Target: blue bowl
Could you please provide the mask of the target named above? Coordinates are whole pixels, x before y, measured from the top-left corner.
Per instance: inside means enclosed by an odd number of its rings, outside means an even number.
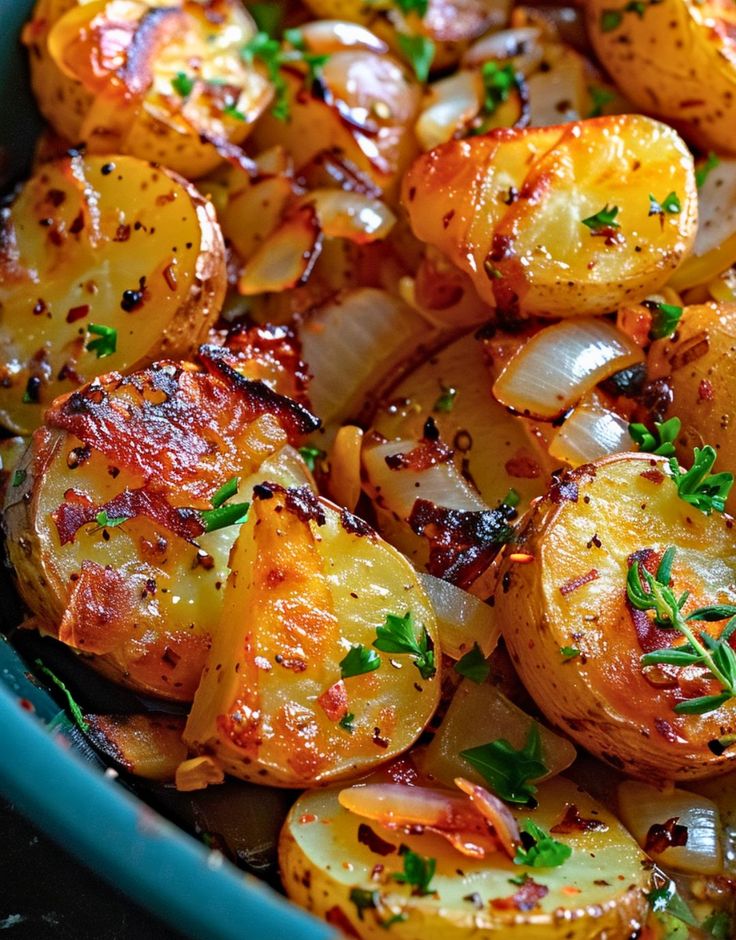
[[[35,681],[31,681],[17,652],[0,638],[0,792],[63,847],[119,889],[179,931],[198,940],[238,940],[283,935],[313,940],[336,936],[328,926],[294,906],[256,878],[249,876],[161,817],[90,762],[82,760],[62,733],[50,733],[49,725],[58,721],[59,709],[50,695]],[[0,0],[0,192],[26,172],[41,123],[31,96],[24,53],[19,44],[20,30],[32,7],[32,0]],[[5,611],[15,605],[4,603]]]

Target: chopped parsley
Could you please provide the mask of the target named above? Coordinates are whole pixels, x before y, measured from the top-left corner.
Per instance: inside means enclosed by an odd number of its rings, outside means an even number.
[[[560,653],[563,658],[563,660],[568,661],[572,660],[580,656],[580,650],[573,647],[566,646],[560,648]]]
[[[340,727],[348,733],[351,734],[354,732],[354,723],[355,717],[354,713],[348,713],[340,719],[338,723]]]
[[[87,351],[94,351],[98,359],[107,357],[115,353],[117,346],[117,337],[118,333],[117,329],[99,324],[90,324],[87,332],[98,338],[89,341],[85,347]]]
[[[95,521],[100,528],[114,528],[119,526],[130,519],[126,516],[118,517],[109,517],[106,511],[103,510],[96,514]]]
[[[487,744],[462,751],[459,755],[470,764],[486,781],[496,795],[507,802],[525,805],[535,804],[534,797],[536,789],[532,782],[544,776],[549,771],[542,758],[541,740],[537,723],[533,720],[530,725],[526,741],[523,748],[517,749],[505,739],[497,739]]]
[[[722,687],[723,691],[717,694],[692,698],[677,703],[673,709],[679,714],[705,714],[713,711],[736,696],[736,653],[730,645],[730,639],[736,630],[736,605],[713,605],[691,611],[686,617],[681,612],[688,596],[687,591],[678,598],[670,586],[672,566],[676,549],[671,545],[663,554],[657,572],[653,575],[637,561],[630,566],[627,577],[627,597],[633,608],[644,611],[653,611],[655,622],[661,629],[673,629],[685,638],[686,642],[679,646],[656,650],[641,656],[642,667],[663,664],[681,666],[699,665],[706,668]],[[703,631],[697,637],[691,626],[693,622],[717,622],[729,620],[717,640]]]
[[[326,452],[316,447],[310,446],[305,446],[300,448],[299,449],[299,453],[310,471],[314,474],[318,460],[323,460],[326,456]]]
[[[267,32],[259,31],[243,48],[241,53],[246,62],[251,64],[257,59],[265,66],[268,77],[274,88],[275,96],[271,111],[272,115],[279,120],[284,121],[288,120],[290,114],[287,84],[280,72],[280,67],[282,63],[282,50],[279,41],[271,37]]]
[[[734,482],[734,475],[729,472],[709,473],[717,458],[717,453],[712,446],[706,445],[702,448],[694,447],[694,459],[692,467],[687,472],[681,469],[676,458],[671,458],[669,462],[670,471],[681,499],[708,515],[714,510],[721,513],[725,511],[725,504]]]
[[[54,672],[45,665],[41,659],[36,659],[35,664],[40,672],[48,678],[62,692],[66,699],[68,704],[69,710],[75,722],[82,732],[88,733],[89,725],[85,719],[82,711],[69,690],[62,680],[57,677]]]
[[[27,476],[27,471],[24,469],[16,469],[13,474],[11,483],[11,487],[17,487],[21,485],[25,480]]]
[[[353,888],[350,893],[349,898],[356,908],[358,919],[363,920],[365,910],[378,909],[380,902],[380,893],[376,890],[369,890],[358,888]]]
[[[239,480],[236,476],[229,480],[214,493],[211,499],[212,509],[199,511],[200,520],[203,525],[205,532],[209,533],[233,525],[241,525],[247,520],[250,506],[249,502],[226,504],[226,501],[237,494],[239,485]]]
[[[654,889],[646,895],[651,909],[655,914],[667,914],[693,927],[699,927],[698,923],[687,904],[678,893],[674,881],[669,881],[664,886]]]
[[[712,914],[703,922],[702,929],[706,931],[716,940],[730,940],[734,935],[732,931],[732,920],[728,913],[724,911],[719,911]]]
[[[183,98],[188,98],[194,87],[196,80],[195,78],[186,74],[185,72],[179,71],[171,82],[175,92]]]
[[[366,647],[361,644],[353,645],[340,663],[341,673],[342,680],[348,678],[364,674],[375,670],[379,668],[381,664],[381,659],[375,651]]]
[[[648,215],[650,216],[654,215],[675,214],[680,213],[682,208],[680,200],[674,191],[668,194],[664,199],[660,201],[656,200],[654,196],[650,194],[649,199],[650,203]]]
[[[501,104],[508,100],[510,94],[517,82],[516,75],[512,65],[508,64],[500,68],[494,61],[488,61],[481,66],[481,75],[485,95],[483,107],[485,113],[489,115],[494,113]]]
[[[619,223],[615,221],[620,209],[616,206],[609,207],[607,203],[602,210],[593,215],[581,220],[582,224],[588,227],[593,235],[597,235],[602,234],[611,229],[621,228]]]
[[[655,433],[650,432],[643,423],[631,423],[628,427],[629,435],[638,446],[640,451],[651,453],[658,456],[671,457],[675,455],[675,442],[681,430],[681,420],[677,417],[672,417],[666,421],[654,423]]]
[[[518,506],[521,500],[521,497],[517,490],[510,488],[502,501],[502,505],[514,508]]]
[[[441,388],[441,393],[433,405],[433,411],[443,413],[448,413],[452,411],[458,393],[458,389],[452,386],[443,386]]]
[[[539,868],[547,868],[558,867],[570,858],[572,851],[571,847],[554,839],[532,820],[527,818],[521,826],[522,844],[517,850],[513,863]]]
[[[709,152],[705,162],[696,168],[695,174],[696,182],[698,189],[702,188],[713,169],[714,169],[720,165],[720,160],[713,152]]]
[[[233,119],[244,122],[246,118],[245,114],[238,109],[236,103],[232,102],[231,103],[222,108],[222,114]]]
[[[464,654],[459,661],[455,663],[454,669],[460,675],[478,684],[482,684],[487,679],[490,672],[490,666],[478,644],[475,642],[471,650]]]
[[[675,331],[679,323],[683,312],[683,308],[679,306],[658,302],[647,302],[646,304],[652,312],[653,316],[649,335],[650,339],[655,340],[671,336]]]
[[[587,88],[593,105],[587,116],[589,118],[597,117],[602,115],[604,107],[615,99],[615,95],[611,90],[592,85]]]
[[[422,626],[420,637],[416,639],[416,629],[412,612],[408,611],[403,617],[387,613],[384,625],[378,627],[376,633],[377,637],[372,646],[383,652],[398,654],[409,654],[413,656],[415,665],[423,679],[431,679],[436,673],[435,654],[426,627]]]
[[[613,9],[606,9],[601,12],[599,23],[601,31],[605,33],[613,31],[619,27],[623,21],[623,13],[621,10]]]
[[[257,3],[248,5],[248,11],[254,20],[259,31],[271,35],[275,35],[279,33],[283,17],[283,9],[280,3],[270,2],[268,3]]]
[[[418,81],[423,84],[427,82],[435,53],[435,43],[430,39],[422,35],[412,36],[404,34],[397,34],[398,45],[402,54],[412,67]]]
[[[429,4],[429,0],[393,0],[395,5],[403,14],[407,15],[413,12],[417,14],[420,18],[424,18],[428,10]]]
[[[434,876],[436,868],[436,858],[426,858],[402,845],[399,851],[403,856],[403,872],[391,874],[392,879],[399,883],[413,887],[412,894],[419,896],[425,896],[432,893],[429,886]]]

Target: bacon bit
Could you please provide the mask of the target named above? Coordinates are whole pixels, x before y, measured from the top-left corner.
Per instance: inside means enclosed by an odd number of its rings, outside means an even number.
[[[715,397],[712,383],[706,379],[702,379],[699,384],[698,393],[698,397],[700,401],[713,401],[714,397]]]
[[[517,553],[512,553],[508,556],[510,562],[523,565],[532,563],[535,559],[534,555],[527,553],[515,552]]]
[[[360,823],[358,830],[358,842],[367,846],[370,851],[383,857],[396,852],[397,848],[395,845],[383,839],[366,823]]]
[[[645,841],[644,850],[650,854],[659,854],[672,847],[686,846],[688,839],[688,827],[677,824],[679,817],[672,817],[662,824],[656,823],[649,828]]]
[[[418,472],[424,471],[436,465],[447,463],[453,457],[453,450],[440,440],[432,440],[424,438],[418,445],[408,452],[389,455],[385,457],[386,465],[392,470],[397,471],[409,469]]]
[[[514,894],[506,898],[491,899],[490,904],[494,910],[515,910],[523,912],[528,912],[538,907],[539,903],[549,892],[549,887],[535,882],[532,878],[527,877],[520,889]]]
[[[343,718],[347,713],[348,709],[348,699],[347,690],[344,681],[341,679],[325,690],[319,697],[317,701],[330,721],[336,722]]]
[[[505,469],[507,474],[511,477],[522,479],[538,479],[542,474],[542,470],[538,463],[531,457],[521,452],[505,462]]]
[[[638,346],[643,347],[649,343],[649,336],[653,319],[652,312],[642,305],[635,305],[630,307],[625,306],[619,309],[617,316],[617,328],[632,338]]]
[[[665,480],[665,475],[659,470],[655,468],[651,468],[641,473],[640,476],[645,479],[657,485],[661,484]]]
[[[70,308],[66,316],[66,322],[71,324],[87,316],[90,309],[89,305],[86,304]]]
[[[604,831],[609,828],[604,822],[594,819],[586,819],[581,817],[576,804],[567,804],[566,810],[561,821],[550,829],[550,833],[561,834],[569,834],[575,832],[581,832],[597,830]]]
[[[61,642],[88,653],[105,654],[114,650],[129,636],[129,625],[138,605],[138,588],[131,578],[124,573],[108,566],[104,567],[92,561],[86,560],[82,562],[80,574],[74,585],[67,608],[63,615],[59,629],[58,637]]]
[[[589,583],[598,579],[599,575],[598,570],[594,568],[587,573],[571,579],[566,582],[559,587],[560,592],[565,598],[579,588]]]
[[[306,407],[310,407],[307,390],[311,376],[307,366],[301,357],[301,344],[293,329],[287,326],[264,325],[247,328],[236,326],[228,335],[224,346],[233,354],[230,365],[246,377],[265,381],[281,394],[287,395]]]

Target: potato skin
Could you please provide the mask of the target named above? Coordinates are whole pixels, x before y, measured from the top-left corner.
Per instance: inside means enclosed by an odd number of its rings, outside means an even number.
[[[684,135],[702,147],[730,153],[736,152],[736,58],[733,38],[729,36],[727,19],[719,17],[718,2],[699,3],[695,0],[666,0],[645,4],[640,13],[605,0],[588,0],[584,5],[589,35],[598,55],[623,92],[645,112],[657,116],[681,129]]]
[[[588,750],[625,773],[652,781],[686,780],[718,774],[730,768],[734,754],[714,755],[707,743],[736,727],[734,702],[704,716],[678,715],[672,710],[677,701],[717,691],[715,682],[703,682],[683,669],[672,682],[649,683],[640,666],[640,656],[646,651],[671,645],[676,636],[653,634],[650,619],[639,619],[627,606],[626,577],[632,553],[648,549],[654,564],[668,546],[677,546],[672,579],[677,591],[690,590],[686,610],[717,602],[733,603],[736,564],[730,517],[704,515],[679,498],[664,459],[642,454],[621,454],[570,471],[531,510],[522,525],[519,544],[506,551],[500,565],[496,607],[507,645],[522,680],[546,716]],[[560,651],[569,645],[580,650],[580,655],[566,662]],[[514,555],[519,552],[533,556],[530,564],[515,564]],[[701,625],[717,637],[724,624]]]
[[[686,307],[673,337],[653,344],[649,354],[648,369],[650,379],[663,379],[668,392],[669,403],[664,418],[679,417],[683,424],[676,444],[678,459],[690,462],[693,448],[709,444],[718,450],[717,470],[736,471],[736,401],[734,395],[733,381],[736,374],[736,304],[710,304]],[[732,490],[726,507],[731,514],[736,513],[736,493]]]

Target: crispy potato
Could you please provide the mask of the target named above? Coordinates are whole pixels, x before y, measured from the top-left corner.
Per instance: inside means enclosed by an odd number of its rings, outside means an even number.
[[[439,642],[434,612],[411,566],[359,519],[303,489],[286,490],[268,482],[255,490],[250,519],[242,529],[231,560],[231,571],[222,616],[183,737],[194,751],[210,755],[228,772],[242,779],[282,786],[305,787],[360,774],[408,749],[430,720],[439,699],[439,675],[428,666],[422,671],[414,657],[405,653],[378,653],[371,647],[388,614],[412,613],[414,637],[424,636],[432,650]],[[359,643],[381,663],[374,670],[342,676],[341,662]]]
[[[588,0],[585,7],[589,35],[600,58],[623,91],[640,108],[681,128],[686,135],[701,145],[732,153],[736,151],[736,46],[733,36],[734,14],[730,5],[716,0],[658,0],[644,5],[640,10],[631,6],[611,4],[609,0]]]
[[[35,432],[6,496],[5,517],[10,559],[15,568],[20,592],[41,630],[91,657],[91,663],[118,681],[164,698],[190,700],[197,686],[221,606],[229,551],[237,535],[237,525],[204,532],[199,510],[210,508],[213,494],[232,477],[240,477],[240,499],[247,499],[253,484],[251,474],[261,470],[288,485],[311,480],[298,455],[285,445],[318,425],[302,406],[271,391],[264,383],[246,380],[227,367],[218,350],[204,348],[202,355],[207,371],[188,364],[161,362],[125,378],[114,372],[56,401],[47,412],[45,425]]]
[[[220,308],[226,284],[223,240],[211,205],[180,177],[133,157],[84,157],[76,155],[44,165],[22,190],[0,220],[0,374],[0,423],[10,430],[27,434],[41,423],[42,411],[57,395],[80,386],[104,368],[133,370],[161,356],[187,357],[203,341]]]
[[[462,270],[468,273],[481,297],[507,315],[567,316],[602,313],[629,301],[641,299],[661,287],[683,260],[696,237],[697,205],[692,156],[674,130],[640,115],[620,115],[538,129],[494,131],[483,137],[447,143],[418,158],[404,179],[403,196],[415,235],[444,252]],[[675,192],[681,208],[675,211],[650,214],[651,194],[662,200]],[[616,211],[611,224],[597,224],[591,220],[606,208]]]
[[[255,23],[237,0],[218,1],[216,16],[209,15],[206,5],[192,0],[167,0],[159,6],[150,0],[39,0],[22,36],[30,52],[32,85],[43,114],[63,138],[84,143],[89,153],[128,153],[164,164],[190,178],[200,176],[217,166],[232,145],[241,143],[272,97],[270,82],[242,58],[241,50],[256,33]]]
[[[184,722],[183,717],[161,713],[143,713],[119,715],[92,714],[84,716],[88,726],[87,734],[94,746],[111,762],[124,771],[145,779],[166,782],[173,780],[177,766],[187,757],[187,750],[181,738]]]
[[[651,347],[648,365],[650,379],[664,379],[667,388],[669,404],[664,417],[678,416],[683,424],[676,443],[678,458],[689,461],[693,447],[710,444],[719,451],[719,469],[736,471],[736,415],[732,398],[734,370],[736,366],[736,304],[712,304],[685,307],[674,337],[656,343]],[[729,512],[736,513],[736,492],[732,491],[727,504]]]
[[[481,860],[464,856],[435,833],[410,834],[367,822],[338,804],[339,788],[308,792],[297,800],[283,828],[279,848],[281,876],[288,895],[296,902],[324,918],[350,936],[383,938],[391,918],[390,935],[405,940],[428,936],[440,940],[471,937],[483,940],[500,937],[528,940],[587,940],[594,937],[625,940],[643,920],[647,905],[643,892],[649,881],[645,856],[615,817],[570,781],[558,777],[539,786],[539,806],[532,812],[524,808],[511,811],[522,820],[529,817],[546,830],[558,825],[570,806],[575,807],[582,819],[595,820],[603,825],[589,830],[555,834],[554,838],[573,847],[572,856],[559,867],[542,869],[521,867],[499,852]],[[422,856],[436,859],[436,871],[426,896],[396,883],[393,876],[403,870],[401,843]],[[548,890],[524,908],[510,880],[524,872]],[[369,902],[361,910],[355,899]]]
[[[685,611],[713,603],[735,602],[736,558],[731,520],[716,513],[708,517],[678,497],[666,460],[646,454],[620,454],[566,473],[528,514],[517,543],[508,549],[501,563],[495,609],[515,665],[525,685],[547,717],[588,750],[624,772],[653,782],[692,779],[727,771],[734,754],[715,755],[708,744],[736,726],[733,701],[704,716],[676,714],[673,709],[676,702],[715,691],[716,682],[703,676],[698,668],[641,667],[641,654],[676,643],[678,634],[658,631],[648,614],[632,610],[627,601],[625,578],[634,552],[651,567],[671,544],[677,548],[672,573],[675,592],[690,591]],[[723,624],[697,624],[717,637]],[[579,655],[569,659],[560,652],[563,647],[577,648]]]

